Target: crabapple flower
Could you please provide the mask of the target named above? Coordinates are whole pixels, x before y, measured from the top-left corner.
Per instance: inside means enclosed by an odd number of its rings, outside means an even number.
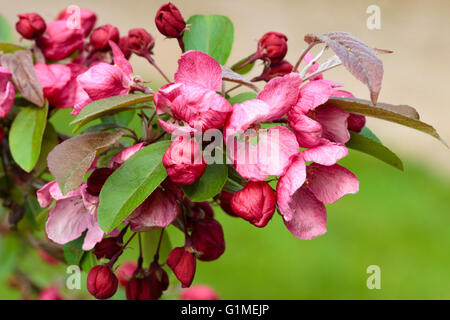
[[[108,24],[97,27],[91,34],[90,37],[90,43],[95,50],[109,50],[109,41],[114,41],[112,42],[118,43],[120,37],[119,35],[119,31],[116,27]]]
[[[46,59],[54,61],[64,59],[68,57],[77,50],[82,50],[84,45],[83,42],[83,32],[79,29],[73,29],[69,27],[66,21],[62,20],[56,20],[47,24],[47,27],[44,34],[37,39],[37,44],[42,51]]]
[[[278,63],[282,61],[285,56],[287,52],[287,38],[284,34],[277,32],[268,32],[261,37],[258,43],[258,53],[261,58],[266,59],[270,59],[271,63]]]
[[[10,112],[12,108],[15,97],[15,89],[13,84],[10,80],[12,76],[11,72],[7,68],[0,66],[0,118],[6,117]]]
[[[180,300],[219,300],[219,296],[218,295],[212,288],[206,285],[195,285],[191,287],[186,289],[182,289]]]
[[[273,189],[267,182],[263,181],[254,182],[250,181],[245,187],[234,194],[231,200],[231,207],[234,213],[240,217],[248,221],[257,227],[265,227],[272,217],[276,208],[276,195]]]
[[[58,64],[53,64],[37,63],[34,67],[37,76],[43,88],[44,97],[48,100],[51,106],[57,108],[70,108],[74,106],[78,84],[76,80],[77,76],[86,71],[87,68],[79,64],[70,63],[66,65]]]
[[[189,287],[192,283],[195,274],[196,266],[196,259],[190,248],[182,247],[175,247],[170,253],[167,260],[167,264],[172,270],[177,278],[181,283],[183,288]]]
[[[37,299],[40,300],[63,300],[63,299],[58,288],[57,287],[52,285],[53,286],[47,286],[42,289],[39,294]]]
[[[24,13],[24,14],[18,14],[19,20],[16,24],[16,30],[23,38],[31,40],[36,38],[43,34],[46,28],[46,24],[44,20],[41,16],[36,13]]]
[[[145,143],[141,142],[143,143],[138,143],[130,147],[128,147],[124,149],[112,157],[108,165],[109,168],[116,169],[122,165],[122,164],[145,146]]]
[[[125,57],[119,47],[113,42],[109,40],[109,44],[112,49],[114,60],[114,65],[103,62],[99,62],[91,67],[85,72],[79,75],[77,78],[78,85],[74,108],[72,114],[76,115],[88,104],[94,101],[112,96],[127,94],[130,90],[133,82],[133,71],[131,65]]]
[[[153,229],[166,227],[174,221],[180,212],[180,208],[177,202],[177,199],[174,194],[164,191],[162,188],[158,188],[152,192],[150,196],[129,215],[126,220],[130,225],[132,231],[139,232],[147,231]]]
[[[170,113],[175,123],[168,122],[158,119],[164,130],[170,133],[176,132],[177,129],[181,129],[187,132],[193,132],[198,126],[203,131],[214,128],[217,129],[221,128],[232,108],[229,102],[215,91],[220,90],[222,83],[221,68],[218,62],[206,54],[199,51],[188,51],[182,55],[178,62],[178,68],[174,76],[175,82],[162,86],[158,91],[154,98],[155,105],[159,114],[164,113]],[[179,125],[178,122],[184,123],[184,127]]]
[[[184,31],[186,27],[186,24],[180,12],[176,6],[169,2],[158,9],[155,19],[155,23],[159,32],[169,38],[177,38],[182,36]]]
[[[97,15],[93,11],[86,9],[80,9],[79,14],[79,18],[80,26],[72,26],[78,29],[82,28],[81,29],[84,37],[87,37],[94,27],[97,20]],[[70,9],[70,7],[65,9],[60,12],[57,18],[59,20],[63,20],[70,23],[77,23],[77,16],[78,12]]]
[[[118,285],[118,280],[117,278],[109,266],[105,265],[97,265],[92,268],[89,272],[87,278],[87,289],[95,298],[100,299],[107,299],[111,297],[116,293]]]
[[[326,233],[326,211],[324,203],[328,204],[336,201],[347,194],[358,192],[359,187],[359,183],[355,175],[345,168],[336,164],[329,164],[338,160],[336,157],[331,160],[326,158],[329,153],[339,158],[346,155],[336,152],[330,152],[330,150],[323,149],[313,153],[299,153],[294,160],[284,176],[280,178],[277,187],[277,205],[280,212],[287,227],[293,235],[301,239],[308,240]],[[315,161],[307,167],[305,161]],[[342,148],[342,146],[331,146],[331,148]]]
[[[53,199],[57,201],[49,213],[46,225],[46,232],[49,239],[59,244],[65,244],[80,237],[86,229],[87,231],[82,248],[84,250],[90,250],[94,247],[96,243],[102,240],[104,233],[97,223],[97,216],[98,197],[90,195],[87,191],[87,185],[84,183],[78,188],[63,195],[56,181],[51,181],[37,191],[37,198],[41,207],[49,207]]]
[[[196,256],[199,260],[206,261],[210,261],[218,259],[222,255],[225,250],[225,244],[223,232],[222,228],[219,222],[214,219],[210,218],[206,218],[197,221],[194,223],[191,235],[192,245],[196,252]]]
[[[180,136],[173,141],[171,145],[164,154],[162,161],[163,164],[171,181],[177,184],[184,185],[190,185],[200,178],[203,174],[206,168],[206,164],[201,153],[200,145],[193,140]]]

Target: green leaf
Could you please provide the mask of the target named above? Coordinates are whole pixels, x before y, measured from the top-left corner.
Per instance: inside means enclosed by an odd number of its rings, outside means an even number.
[[[252,70],[255,64],[255,61],[247,65],[240,69],[236,70],[234,70],[234,68],[238,67],[250,59],[254,54],[252,54],[248,56],[235,63],[231,68],[233,70],[237,73],[238,73],[242,75],[246,74]]]
[[[32,106],[24,108],[18,113],[12,124],[9,136],[9,143],[12,156],[16,163],[25,171],[30,172],[34,167],[38,161],[41,150],[41,144],[47,120],[48,106],[47,102],[43,108]]]
[[[26,50],[26,48],[16,45],[12,43],[4,42],[0,42],[0,52],[3,52],[4,54],[13,53],[20,50]],[[1,34],[1,30],[0,28],[0,32]]]
[[[197,202],[206,201],[211,199],[221,191],[227,180],[228,176],[228,170],[226,164],[211,164],[207,166],[205,172],[200,179],[196,181],[192,184],[187,186],[183,186],[183,190],[187,197],[191,200]]]
[[[84,176],[95,158],[97,151],[105,148],[119,140],[123,133],[121,130],[112,133],[106,132],[96,132],[88,133],[68,139],[55,147],[49,154],[47,158],[50,173],[54,176],[58,183],[63,194],[65,194],[69,191],[76,189],[83,181]]]
[[[63,249],[64,257],[68,265],[79,265],[84,252],[82,249],[82,247],[84,240],[86,231],[85,233],[78,238],[63,245]]]
[[[421,131],[430,135],[441,141],[445,145],[448,147],[444,140],[439,135],[433,127],[419,120],[419,116],[415,109],[406,105],[392,105],[384,103],[379,103],[375,106],[372,105],[370,101],[362,99],[350,98],[330,98],[326,104],[339,107],[351,113],[359,114],[373,117],[393,122]]]
[[[41,152],[38,160],[34,168],[35,176],[39,176],[46,170],[47,166],[47,157],[48,155],[58,143],[58,138],[57,133],[55,129],[51,123],[48,122],[43,135],[41,147]]]
[[[122,222],[126,217],[150,195],[167,176],[166,170],[162,164],[162,159],[163,155],[170,145],[172,141],[162,141],[150,145],[143,148],[130,158],[108,178],[101,191],[99,197],[98,218],[98,222],[100,226],[105,232],[109,232]]]
[[[0,237],[0,280],[3,280],[11,275],[11,273],[16,266],[24,247],[19,238],[10,234],[9,236],[4,236]]]
[[[144,106],[137,106],[140,104],[152,101],[153,99],[153,95],[129,94],[127,95],[121,95],[107,98],[95,101],[91,103],[81,110],[81,111],[71,123],[71,125],[76,125],[72,132],[76,132],[78,130],[84,125],[96,119],[116,114],[120,112],[131,110],[141,109]]]
[[[83,254],[80,262],[79,263],[80,266],[83,271],[88,272],[93,267],[98,264],[95,256],[92,251],[88,251]]]
[[[382,144],[381,140],[366,126],[364,126],[360,133],[362,135],[366,137],[376,141],[381,144]]]
[[[149,265],[151,261],[152,262],[157,249],[162,229],[152,229],[154,230],[147,231],[143,233],[143,247],[144,263]],[[165,229],[163,236],[159,253],[159,262],[166,261],[170,252],[172,248],[168,232]]]
[[[256,99],[257,95],[256,93],[252,92],[242,92],[244,93],[239,93],[239,94],[228,99],[229,103],[232,105],[244,102],[245,101],[253,99]]]
[[[221,15],[194,15],[188,19],[187,24],[191,25],[187,31],[183,34],[183,40],[186,51],[191,50],[197,50],[206,53],[218,61],[219,64],[224,65],[226,62],[231,52],[234,38],[234,28],[230,19]]]
[[[7,20],[6,19],[1,13],[0,16],[0,41],[3,42],[12,42],[14,41],[12,31]]]
[[[379,142],[362,134],[360,134],[350,131],[351,139],[346,143],[346,147],[363,152],[372,156],[402,171],[403,171],[403,164],[400,158],[394,153],[386,147]]]

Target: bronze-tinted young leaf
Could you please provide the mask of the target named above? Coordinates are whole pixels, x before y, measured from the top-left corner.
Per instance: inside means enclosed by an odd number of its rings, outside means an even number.
[[[351,138],[346,144],[347,147],[371,155],[376,158],[402,171],[403,171],[403,164],[400,158],[394,153],[389,149],[379,142],[375,140],[361,134],[350,131]]]
[[[0,64],[9,69],[12,74],[12,80],[17,91],[21,93],[24,98],[40,107],[44,105],[43,89],[36,75],[34,68],[32,56],[31,52],[27,50],[19,50],[14,53],[2,55],[0,58]]]
[[[123,95],[115,96],[95,101],[91,103],[81,110],[81,111],[71,123],[71,125],[76,124],[76,125],[73,131],[75,132],[87,123],[94,120],[106,116],[108,116],[124,111],[142,108],[137,105],[149,102],[153,100],[153,95],[129,94],[127,95]]]
[[[223,80],[233,82],[244,85],[250,88],[256,92],[258,92],[258,88],[251,82],[247,79],[241,75],[235,72],[228,67],[226,66],[221,66],[222,68],[222,78]]]
[[[6,54],[13,53],[20,50],[26,50],[26,48],[20,46],[12,43],[6,42],[0,42],[0,53]]]
[[[77,188],[82,182],[85,174],[91,165],[99,149],[105,148],[114,143],[122,136],[123,132],[120,130],[112,133],[106,132],[94,132],[85,134],[71,138],[56,146],[49,154],[47,159],[50,172],[57,180],[63,194]]]
[[[327,104],[339,107],[351,113],[359,114],[373,117],[401,124],[428,134],[438,139],[445,145],[448,145],[441,138],[435,129],[431,126],[419,120],[419,115],[415,109],[406,105],[392,105],[384,103],[380,103],[375,106],[371,105],[370,101],[362,99],[352,98],[332,98],[327,101]]]
[[[340,59],[345,67],[358,79],[368,86],[369,90],[370,90],[371,100],[374,105],[377,103],[378,96],[381,89],[381,85],[383,74],[383,66],[381,61],[376,55],[372,49],[363,42],[350,34],[345,32],[331,32],[321,35],[307,34],[304,40],[308,43],[324,43],[332,49]]]

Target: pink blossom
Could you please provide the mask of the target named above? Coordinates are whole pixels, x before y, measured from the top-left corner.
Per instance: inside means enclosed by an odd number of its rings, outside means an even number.
[[[104,233],[98,224],[97,217],[98,197],[89,194],[86,189],[87,185],[84,183],[78,188],[63,195],[56,181],[51,181],[37,191],[37,197],[38,201],[42,207],[49,207],[53,199],[57,201],[50,211],[46,225],[46,231],[48,238],[57,243],[64,244],[78,238],[87,230],[83,245],[83,250],[90,250],[94,247],[96,243],[102,240]]]
[[[182,290],[180,299],[183,300],[219,300],[219,297],[217,293],[210,287],[206,285],[193,285],[192,287],[185,289]]]
[[[15,95],[15,91],[13,83],[9,81],[12,76],[11,72],[7,68],[0,66],[0,118],[6,117],[10,112],[13,106]]]
[[[59,289],[55,286],[51,285],[52,286],[47,286],[42,289],[39,294],[37,299],[40,300],[63,300],[63,298],[61,296]]]
[[[140,150],[145,146],[145,143],[141,142],[134,145],[130,147],[124,149],[112,157],[108,165],[109,168],[115,169],[122,165],[122,164]]]
[[[154,100],[158,113],[170,113],[173,117],[174,123],[168,122],[165,126],[160,118],[160,123],[167,132],[172,133],[180,126],[177,121],[182,122],[186,128],[183,129],[186,131],[194,131],[194,128],[199,127],[204,131],[212,128],[219,129],[224,123],[228,114],[231,110],[231,106],[227,100],[215,92],[221,89],[222,79],[220,65],[212,58],[206,54],[198,51],[188,51],[182,55],[178,62],[178,69],[174,76],[175,82],[164,86],[160,88],[155,96]]]
[[[171,193],[164,191],[160,188],[157,188],[150,196],[127,217],[126,222],[130,223],[131,229],[132,231],[139,232],[147,231],[153,229],[166,227],[172,223],[178,215],[180,211],[180,207],[177,202],[177,198]]]
[[[45,33],[37,39],[37,43],[44,55],[46,59],[54,61],[64,59],[68,57],[77,50],[82,50],[84,45],[83,42],[83,34],[82,30],[70,28],[65,20],[57,20],[47,24],[47,27]]]
[[[97,20],[97,15],[92,10],[84,9],[80,9],[79,14],[81,31],[83,32],[84,37],[87,37],[94,27]],[[70,21],[70,23],[76,23],[77,21],[76,11],[69,8],[66,8],[60,12],[58,16],[58,20],[64,20],[65,22]]]
[[[359,182],[353,173],[341,166],[336,164],[331,164],[346,154],[339,145],[332,145],[327,147],[318,147],[322,149],[298,154],[284,175],[279,181],[277,187],[277,204],[286,226],[294,236],[306,240],[314,238],[323,234],[326,232],[326,211],[324,203],[333,203],[345,195],[358,192],[359,186]],[[305,160],[315,162],[306,167]]]
[[[82,65],[70,63],[66,65],[58,64],[51,64],[37,63],[34,67],[37,76],[42,85],[45,98],[49,101],[50,105],[56,108],[70,108],[74,106],[78,82],[77,84],[76,77],[88,69]]]
[[[125,57],[119,47],[113,42],[109,40],[109,44],[112,49],[114,60],[114,65],[109,64],[104,62],[100,62],[92,66],[85,72],[81,74],[77,77],[77,81],[78,85],[76,95],[74,108],[71,114],[77,114],[88,104],[94,101],[112,96],[123,95],[129,93],[133,80],[133,71],[131,65]]]

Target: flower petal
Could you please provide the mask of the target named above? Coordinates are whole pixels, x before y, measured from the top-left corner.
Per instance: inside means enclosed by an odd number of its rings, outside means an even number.
[[[131,80],[133,74],[133,70],[131,65],[127,59],[125,57],[123,53],[116,43],[112,42],[114,41],[109,41],[109,44],[112,50],[114,63],[117,67],[121,69],[124,74]]]
[[[323,130],[322,134],[323,138],[327,139],[333,142],[344,144],[349,141],[350,135],[347,128],[348,124],[347,121],[350,114],[346,111],[337,107],[331,106],[322,106],[316,109],[316,120],[321,123]]]
[[[323,80],[317,80],[315,81],[311,81],[301,87],[298,102],[294,108],[300,109],[303,113],[307,113],[308,111],[313,109],[325,103],[333,94],[333,89],[327,81]]]
[[[185,84],[198,85],[214,91],[220,90],[222,83],[222,71],[220,65],[216,60],[204,53],[199,51],[188,51],[182,55],[178,62],[178,69],[174,76],[175,82],[180,82]]]
[[[284,218],[284,223],[291,233],[296,237],[305,240],[309,240],[324,234],[326,231],[326,222],[327,218],[325,206],[320,202],[308,188],[304,186],[296,191],[292,198],[290,205],[294,213],[292,219],[288,221]]]
[[[307,167],[307,171],[308,187],[314,194],[318,200],[328,204],[336,201],[345,195],[351,193],[353,194],[358,192],[359,188],[359,182],[355,175],[347,169],[339,165],[335,164],[331,166],[324,166],[313,163]]]
[[[291,73],[281,77],[277,77],[269,81],[261,92],[258,94],[257,99],[264,101],[270,106],[270,113],[264,121],[272,121],[280,118],[289,111],[291,107],[295,105],[298,99],[299,91],[299,87],[302,82],[302,80],[297,73]]]
[[[145,146],[145,143],[141,142],[129,147],[124,149],[112,157],[108,165],[109,168],[117,168],[132,156],[140,150]]]
[[[318,122],[308,116],[304,114],[299,110],[294,107],[288,115],[289,119],[289,124],[293,130],[296,136],[298,142],[300,146],[305,148],[314,147],[320,144],[322,135],[322,125]]]
[[[270,114],[270,106],[262,100],[256,99],[252,99],[239,104],[235,104],[232,108],[232,112],[225,126],[225,137],[231,136],[237,133],[243,133],[253,124],[257,124],[267,119]]]
[[[312,161],[319,164],[323,165],[328,166],[335,164],[336,162],[344,157],[348,155],[348,149],[343,145],[333,143],[326,141],[326,143],[322,145],[302,151],[303,157],[305,161]]]
[[[101,241],[104,235],[104,232],[100,227],[95,216],[91,216],[90,223],[90,224],[87,228],[89,229],[88,230],[84,239],[82,249],[86,251],[93,249],[97,243]]]

